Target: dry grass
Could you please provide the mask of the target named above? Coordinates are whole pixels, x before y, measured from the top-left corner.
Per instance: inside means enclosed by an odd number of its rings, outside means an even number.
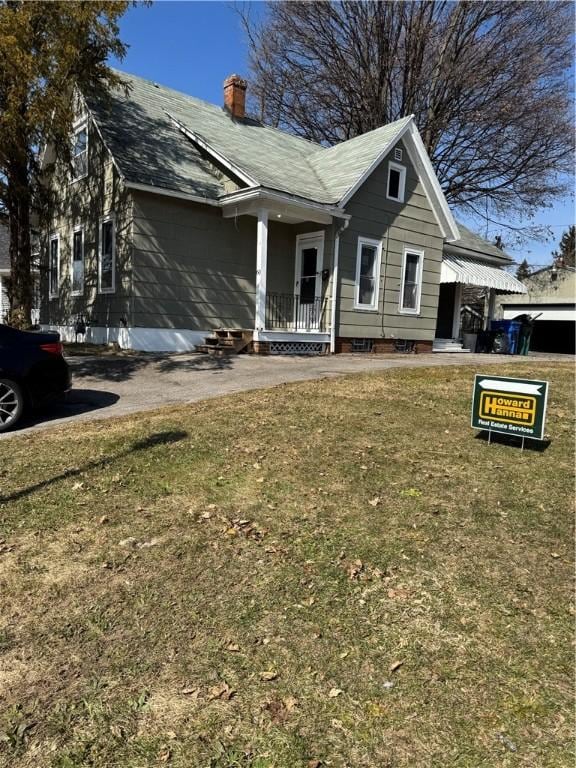
[[[550,768],[573,765],[572,718],[572,591],[573,400],[571,367],[525,364],[522,375],[551,380],[548,427],[553,443],[542,453],[477,440],[468,425],[472,369],[407,370],[281,387],[138,416],[55,429],[0,442],[0,598],[0,764],[14,768],[137,767],[164,765],[209,768],[387,767]]]

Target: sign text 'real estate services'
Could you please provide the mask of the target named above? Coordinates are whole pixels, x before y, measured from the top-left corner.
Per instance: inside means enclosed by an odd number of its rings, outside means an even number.
[[[474,384],[471,425],[473,428],[543,440],[548,390],[548,382],[476,374]]]

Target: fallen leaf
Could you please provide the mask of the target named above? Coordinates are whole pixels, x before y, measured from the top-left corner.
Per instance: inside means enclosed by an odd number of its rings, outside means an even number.
[[[278,672],[272,670],[270,671],[265,671],[260,673],[260,679],[263,681],[271,681],[275,680],[278,676]]]
[[[328,694],[329,699],[330,698],[335,698],[342,694],[344,690],[336,688],[331,688]]]
[[[560,555],[556,552],[552,552],[550,553],[551,557],[556,559],[560,558]]]
[[[368,501],[368,503],[372,506],[375,507],[380,503],[380,497],[376,497]]]
[[[107,523],[108,521],[109,523],[109,519],[107,515],[104,515],[99,518],[99,524],[102,525]]]
[[[315,759],[310,759],[307,765],[307,768],[321,768],[322,764],[323,763],[319,760]]]
[[[231,652],[239,652],[240,650],[240,646],[234,643],[231,643],[226,646],[226,650],[227,650]]]
[[[400,668],[404,663],[404,661],[403,660],[400,660],[396,661],[390,665],[389,670],[391,672],[393,672]]]
[[[75,482],[72,486],[72,490],[75,491],[80,490],[84,488],[84,483],[82,482]]]
[[[354,579],[358,578],[363,570],[364,567],[362,561],[358,559],[347,566],[346,570],[349,578]]]
[[[229,701],[234,695],[237,692],[224,682],[209,688],[209,700],[220,699],[225,701]]]
[[[186,687],[182,689],[181,693],[184,695],[191,696],[195,698],[197,698],[199,694],[199,688],[197,687]]]
[[[349,651],[345,651],[341,653],[340,652],[339,657],[340,659],[344,659],[349,655]]]

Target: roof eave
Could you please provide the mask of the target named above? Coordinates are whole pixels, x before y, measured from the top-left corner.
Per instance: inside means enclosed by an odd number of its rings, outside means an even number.
[[[313,200],[281,191],[261,186],[257,186],[246,189],[242,189],[219,197],[220,204],[225,207],[247,201],[260,200],[264,203],[267,202],[282,202],[308,209],[320,211],[336,218],[349,219],[350,215],[341,207],[317,202]]]
[[[499,266],[509,266],[514,264],[514,259],[509,256],[504,252],[500,255],[490,254],[482,251],[478,251],[460,246],[452,242],[446,242],[443,250],[456,256],[460,255],[465,256],[470,258],[481,259]]]

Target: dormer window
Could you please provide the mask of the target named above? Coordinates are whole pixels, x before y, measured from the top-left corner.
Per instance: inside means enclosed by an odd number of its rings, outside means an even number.
[[[397,202],[404,202],[406,168],[403,166],[393,162],[389,162],[388,167],[387,196],[388,198]]]
[[[74,129],[72,140],[72,176],[75,181],[86,176],[88,172],[88,127],[86,121]]]

